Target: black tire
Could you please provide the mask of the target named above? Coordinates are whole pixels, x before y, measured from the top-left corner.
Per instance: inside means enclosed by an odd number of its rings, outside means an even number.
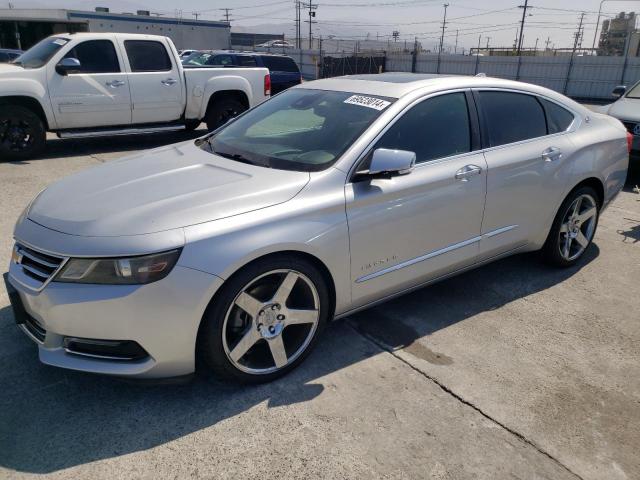
[[[543,257],[546,262],[553,266],[564,268],[570,267],[574,265],[580,260],[591,245],[596,231],[601,207],[597,192],[592,188],[588,186],[582,186],[572,191],[563,202],[557,213],[548,236],[542,250]],[[566,236],[561,230],[564,221],[570,213],[570,210],[577,199],[581,197],[586,198],[585,196],[593,200],[595,211],[592,228],[590,226],[589,235],[585,235],[588,241],[587,245],[580,251],[575,253],[575,257],[566,255],[563,255],[561,243]],[[577,227],[581,230],[586,226],[584,223]]]
[[[200,120],[186,120],[185,123],[185,130],[189,132],[196,130],[199,126],[200,126],[201,122]]]
[[[224,98],[217,99],[209,106],[204,119],[207,125],[208,131],[213,131],[226,123],[231,119],[239,115],[247,109],[246,105],[234,97],[222,97]]]
[[[30,159],[35,157],[43,151],[46,139],[46,130],[42,119],[35,113],[27,108],[16,105],[0,105],[0,161],[17,161]]]
[[[197,346],[198,364],[202,373],[203,368],[213,373],[216,377],[243,383],[262,383],[271,381],[284,375],[296,367],[304,360],[314,347],[332,313],[329,292],[324,277],[312,263],[302,258],[282,254],[269,256],[250,264],[239,271],[227,280],[205,312],[199,332]],[[305,347],[297,357],[275,372],[261,373],[249,373],[238,368],[231,360],[225,350],[225,320],[236,307],[236,298],[253,282],[268,273],[280,270],[286,270],[300,273],[315,286],[318,303],[318,318],[315,329],[308,334]],[[238,337],[242,337],[252,328],[250,324]],[[262,348],[267,348],[268,342],[261,339]],[[260,343],[255,343],[253,348]]]

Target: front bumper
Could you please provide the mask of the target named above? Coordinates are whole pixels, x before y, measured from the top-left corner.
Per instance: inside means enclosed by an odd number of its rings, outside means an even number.
[[[129,377],[161,378],[186,375],[195,371],[195,350],[198,328],[207,305],[215,292],[222,284],[222,278],[192,269],[176,265],[169,275],[160,281],[145,285],[88,285],[50,282],[41,291],[34,291],[20,282],[20,266],[12,261],[7,281],[16,291],[27,316],[34,320],[34,325],[24,324],[20,327],[38,344],[39,358],[45,364],[79,371]],[[65,351],[64,339],[68,337],[87,339],[130,341],[136,342],[149,354],[144,359],[118,360],[83,356]],[[45,332],[41,335],[34,335],[28,327],[38,327]]]

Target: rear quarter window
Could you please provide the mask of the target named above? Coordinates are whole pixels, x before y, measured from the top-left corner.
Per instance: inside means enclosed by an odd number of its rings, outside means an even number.
[[[271,71],[288,72],[295,73],[299,73],[299,70],[294,60],[289,57],[271,56],[263,56],[262,60],[265,66]]]
[[[551,134],[563,132],[569,129],[574,120],[574,115],[564,108],[548,100],[540,98],[539,99],[543,106],[546,114],[548,133]]]

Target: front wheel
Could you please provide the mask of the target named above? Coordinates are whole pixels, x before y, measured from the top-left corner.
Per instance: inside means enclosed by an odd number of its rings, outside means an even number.
[[[596,229],[599,217],[599,206],[596,192],[590,187],[585,186],[573,191],[564,201],[557,214],[543,249],[543,255],[548,262],[558,267],[568,267],[574,265],[583,255],[592,242]]]
[[[330,302],[325,280],[313,264],[303,259],[284,256],[275,256],[266,258],[248,266],[229,279],[205,314],[199,335],[198,354],[205,365],[220,377],[248,383],[256,383],[270,381],[283,375],[297,366],[308,354],[315,344],[329,316]]]
[[[46,137],[46,132],[44,124],[41,118],[32,111],[24,107],[17,105],[0,105],[0,161],[4,160],[13,161],[30,159],[38,155],[44,148]]]

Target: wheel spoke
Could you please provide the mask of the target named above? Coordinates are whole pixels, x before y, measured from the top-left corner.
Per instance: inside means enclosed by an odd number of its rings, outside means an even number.
[[[570,249],[572,242],[572,238],[568,234],[565,238],[563,248],[563,255],[565,259],[569,259],[570,255]]]
[[[289,272],[285,277],[278,289],[273,298],[273,302],[281,303],[282,307],[286,305],[286,301],[291,293],[291,292],[299,277],[297,273]]]
[[[560,233],[565,233],[566,235],[569,231],[569,227],[568,223],[565,223],[561,225],[560,229]]]
[[[280,368],[286,365],[288,360],[286,352],[283,341],[282,335],[278,335],[268,341],[268,342],[271,353],[276,367]]]
[[[577,216],[579,214],[582,203],[582,197],[579,197],[576,201],[576,202],[573,209],[573,216]]]
[[[286,317],[285,325],[305,324],[316,323],[318,320],[318,310],[306,310],[288,309]]]
[[[256,342],[261,338],[259,334],[252,324],[249,329],[230,353],[229,355],[233,361],[239,361]]]
[[[588,240],[580,230],[575,238],[578,243],[579,243],[581,247],[585,248],[588,246],[589,242]]]
[[[255,318],[262,307],[262,303],[261,302],[245,292],[242,292],[237,298],[235,303],[239,307],[254,318]]]
[[[578,219],[582,222],[584,223],[585,222],[596,215],[597,211],[596,207],[592,207],[590,208],[584,212],[578,215]]]

